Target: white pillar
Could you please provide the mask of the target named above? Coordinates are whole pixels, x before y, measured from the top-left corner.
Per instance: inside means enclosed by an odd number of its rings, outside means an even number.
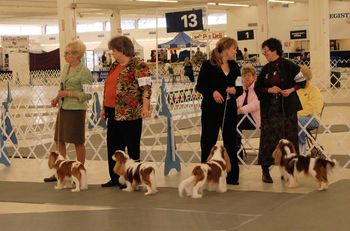
[[[234,9],[229,9],[231,10],[227,10],[227,19],[226,30],[226,34],[228,37],[235,38],[236,36],[237,31],[232,28],[236,28],[235,25],[235,17],[238,17],[234,15]]]
[[[312,73],[315,78],[319,78],[323,81],[329,81],[330,75],[330,57],[329,34],[329,0],[309,0],[309,28],[310,50],[310,62]]]
[[[76,5],[75,0],[58,0],[57,3],[58,21],[59,19],[58,25],[59,23],[59,36],[60,58],[60,62],[61,70],[65,63],[64,56],[64,50],[67,43],[77,38],[76,31],[76,22],[75,11]]]
[[[258,22],[257,33],[256,38],[258,50],[257,51],[259,55],[260,63],[263,64],[267,62],[264,56],[262,55],[261,50],[261,44],[267,39],[269,34],[268,31],[268,1],[266,0],[257,0]]]
[[[111,32],[111,38],[122,35],[121,22],[120,10],[113,10],[113,11],[110,18]]]

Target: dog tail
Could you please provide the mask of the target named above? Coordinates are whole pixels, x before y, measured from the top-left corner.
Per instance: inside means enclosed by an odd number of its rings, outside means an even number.
[[[194,182],[194,177],[192,174],[191,176],[184,180],[180,183],[178,189],[180,198],[181,197],[183,197],[183,193],[186,188],[192,183]]]
[[[337,161],[338,160],[332,159],[328,158],[330,159],[326,159],[327,163],[326,165],[328,172],[330,172],[334,169],[338,167],[339,165]]]

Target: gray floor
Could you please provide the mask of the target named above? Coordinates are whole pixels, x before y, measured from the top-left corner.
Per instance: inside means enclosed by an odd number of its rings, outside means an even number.
[[[178,197],[176,188],[164,188],[155,196],[145,197],[142,192],[126,193],[114,188],[101,189],[99,185],[91,185],[88,191],[77,193],[72,193],[68,190],[53,190],[53,184],[14,182],[0,182],[0,202],[14,202],[43,204],[96,206],[110,208],[105,210],[55,212],[14,214],[0,214],[0,229],[6,231],[17,230],[48,230],[52,231],[57,230],[133,230],[183,230],[280,230],[349,230],[350,218],[350,197],[348,193],[350,185],[350,180],[342,180],[333,184],[327,191],[321,192],[314,191],[307,194],[266,192],[238,191],[229,190],[227,193],[221,194],[206,192],[204,197],[198,200]]]

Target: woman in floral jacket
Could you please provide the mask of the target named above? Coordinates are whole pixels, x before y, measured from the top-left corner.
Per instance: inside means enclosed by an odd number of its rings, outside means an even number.
[[[103,106],[100,117],[108,120],[107,131],[107,143],[108,163],[110,179],[108,182],[101,185],[103,187],[121,186],[118,181],[119,177],[113,172],[115,161],[111,158],[116,150],[125,150],[127,148],[129,156],[136,161],[140,161],[140,143],[142,128],[142,119],[150,116],[151,80],[149,76],[149,70],[146,64],[142,61],[134,56],[134,47],[130,39],[124,36],[118,36],[111,39],[108,44],[113,56],[116,61],[111,66],[109,73],[105,82]]]

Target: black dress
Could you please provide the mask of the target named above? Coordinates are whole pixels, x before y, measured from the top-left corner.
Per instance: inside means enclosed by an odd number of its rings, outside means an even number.
[[[269,166],[275,163],[272,154],[272,153],[280,139],[288,139],[294,144],[297,151],[298,151],[298,132],[297,111],[301,110],[302,108],[300,101],[295,90],[288,97],[284,97],[280,94],[271,94],[267,92],[267,89],[274,86],[279,86],[282,90],[294,87],[296,90],[305,86],[306,81],[300,72],[299,66],[283,58],[279,58],[278,60],[269,63],[264,66],[257,80],[254,88],[260,101],[261,125],[261,131],[258,162],[263,166]]]
[[[202,163],[206,162],[212,147],[216,144],[221,126],[224,125],[222,130],[224,147],[226,148],[229,155],[232,168],[232,171],[227,175],[227,183],[238,183],[239,179],[239,167],[238,163],[236,141],[237,111],[236,98],[242,94],[243,90],[242,86],[236,86],[236,80],[239,75],[240,77],[240,69],[235,61],[229,61],[230,72],[226,75],[219,66],[213,65],[212,66],[208,60],[203,62],[199,74],[196,88],[203,96],[201,108],[202,110],[201,121],[202,125],[201,142],[201,161]],[[216,103],[213,97],[213,91],[217,91],[227,100],[221,104]],[[236,95],[230,95],[226,98],[226,87],[233,87],[234,85],[236,89]],[[227,101],[226,112],[225,109],[225,102]]]

